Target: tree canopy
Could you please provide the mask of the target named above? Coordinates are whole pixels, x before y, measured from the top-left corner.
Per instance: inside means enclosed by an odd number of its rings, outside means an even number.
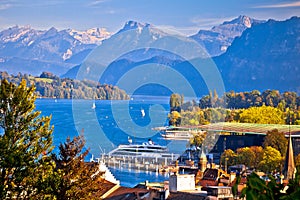
[[[105,84],[100,84],[99,82],[88,80],[78,80],[66,78],[61,78],[51,73],[47,72],[43,72],[39,77],[35,77],[30,75],[20,73],[16,76],[7,74],[7,72],[0,72],[0,79],[5,79],[12,83],[19,84],[22,80],[26,80],[28,86],[35,84],[37,96],[49,98],[80,99],[113,99],[120,100],[129,99],[129,97],[124,91],[120,89],[116,86]]]
[[[280,166],[282,162],[282,157],[279,151],[276,149],[270,146],[268,146],[264,149],[263,154],[263,156],[261,162],[259,163],[260,167],[261,170],[265,172],[269,172],[269,173],[275,170],[281,171],[280,170]]]
[[[246,200],[262,200],[266,199],[271,200],[294,200],[299,199],[300,193],[300,169],[298,166],[296,174],[295,179],[291,179],[288,184],[288,188],[285,192],[281,192],[284,190],[284,185],[276,181],[274,177],[271,175],[268,176],[269,180],[267,182],[262,179],[254,172],[249,176],[247,176],[247,181],[246,186],[242,191],[241,198],[245,198],[246,196]]]
[[[173,93],[172,95],[171,93],[170,100],[170,112],[175,111],[179,112],[180,114],[181,110],[181,107],[184,101],[184,99],[183,95],[178,95],[180,94]]]
[[[73,140],[67,137],[66,143],[60,144],[59,149],[60,150],[58,155],[53,155],[53,158],[56,164],[56,168],[53,173],[56,175],[54,181],[51,181],[52,185],[52,193],[58,200],[71,199],[88,199],[96,196],[99,189],[100,184],[99,184],[102,180],[98,171],[97,163],[93,163],[87,164],[84,160],[87,154],[88,154],[88,150],[84,150],[85,141],[83,136],[73,137]]]
[[[278,90],[266,90],[262,92],[256,90],[248,92],[233,92],[235,91],[226,92],[223,96],[219,97],[214,92],[213,96],[211,92],[209,94],[202,97],[199,101],[199,107],[202,108],[221,107],[233,109],[238,109],[254,107],[259,107],[263,105],[274,107],[278,107],[287,108],[297,109],[300,105],[300,97],[294,92],[287,91],[281,94]]]
[[[3,79],[0,84],[0,134],[0,199],[59,199],[63,200],[70,199],[86,199],[90,198],[99,199],[100,197],[99,190],[103,181],[97,163],[87,163],[83,160],[88,153],[88,150],[83,150],[85,143],[83,136],[75,137],[72,141],[68,138],[66,142],[60,145],[58,155],[53,154],[52,137],[53,127],[50,126],[50,117],[41,117],[39,111],[35,111],[35,97],[34,86],[27,87],[25,80],[21,81],[20,85],[18,86]]]
[[[0,87],[0,113],[1,121],[0,126],[3,132],[0,136],[0,169],[1,173],[0,180],[0,198],[2,199],[15,197],[20,198],[28,198],[35,195],[35,191],[37,179],[36,173],[43,172],[43,166],[46,164],[52,150],[52,135],[53,127],[50,126],[50,117],[40,117],[40,112],[34,110],[35,106],[34,101],[35,101],[34,86],[27,88],[24,80],[17,86],[2,79]]]
[[[269,106],[264,106],[264,105],[260,107],[251,107],[247,109],[242,111],[240,114],[240,122],[245,123],[249,123],[268,124],[284,124],[285,122],[283,117],[283,113],[280,109]]]
[[[270,146],[278,150],[281,154],[281,156],[285,156],[286,154],[288,142],[287,138],[285,138],[285,134],[282,132],[280,132],[276,129],[275,129],[271,131],[268,131],[266,136],[264,140],[263,146],[265,147]]]
[[[181,121],[181,116],[179,112],[177,111],[172,111],[172,112],[168,114],[169,121],[169,125],[178,126],[180,125]]]

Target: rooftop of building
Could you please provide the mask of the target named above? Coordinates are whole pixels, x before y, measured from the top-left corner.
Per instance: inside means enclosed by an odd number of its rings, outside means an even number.
[[[222,132],[235,133],[256,134],[265,134],[269,131],[276,129],[280,132],[285,132],[283,133],[287,134],[291,131],[292,136],[300,136],[300,125],[294,125],[274,124],[266,124],[246,123],[225,122],[221,122],[217,123],[213,123],[205,125],[193,126],[182,126],[179,128],[184,128],[199,129],[207,131]]]
[[[181,200],[185,199],[192,200],[202,200],[206,199],[207,194],[205,193],[207,192],[200,191],[196,192],[186,191],[182,191],[180,192],[171,192],[167,199],[168,200]]]

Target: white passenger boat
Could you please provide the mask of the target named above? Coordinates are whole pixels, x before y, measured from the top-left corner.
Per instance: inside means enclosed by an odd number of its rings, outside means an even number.
[[[161,134],[165,139],[174,140],[188,140],[193,137],[193,133],[202,133],[203,131],[186,127],[176,127],[170,126],[172,127],[167,127]]]
[[[183,127],[169,127],[165,129],[161,135],[166,139],[177,140],[189,140],[193,135],[191,129]]]
[[[156,144],[153,143],[152,140],[147,141],[149,142],[145,142],[141,144],[132,144],[132,143],[125,145],[120,145],[115,149],[108,153],[108,156],[113,157],[129,157],[133,158],[152,159],[160,159],[175,160],[181,155],[172,153],[169,152],[167,147]]]

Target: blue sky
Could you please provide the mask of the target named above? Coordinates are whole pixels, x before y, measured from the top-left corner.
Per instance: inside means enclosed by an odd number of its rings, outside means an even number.
[[[290,18],[292,16],[300,16],[300,1],[274,0],[176,0],[0,0],[0,30],[16,25],[22,26],[29,25],[34,28],[43,30],[51,27],[55,27],[59,29],[74,28],[72,29],[83,30],[95,27],[106,27],[111,33],[121,29],[126,21],[131,20],[150,23],[158,26],[171,28],[186,34],[191,34],[195,33],[200,29],[209,29],[213,26],[232,19],[240,15],[246,15],[258,19],[271,19],[282,20]]]

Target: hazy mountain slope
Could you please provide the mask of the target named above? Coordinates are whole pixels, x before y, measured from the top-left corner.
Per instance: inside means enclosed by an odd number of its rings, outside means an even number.
[[[256,89],[263,91],[267,89],[277,89],[283,91],[287,90],[300,92],[298,83],[300,79],[299,71],[300,67],[300,31],[299,18],[295,17],[285,21],[278,21],[270,20],[264,23],[255,23],[249,28],[245,29],[240,37],[236,37],[228,49],[226,53],[213,58],[222,75],[226,90],[245,91],[250,91]],[[132,51],[111,62],[104,73],[105,77],[94,77],[103,82],[113,84],[124,74],[134,67],[148,63],[155,63],[169,66],[175,69],[180,73],[184,74],[185,78],[193,85],[197,85],[197,80],[201,86],[195,86],[201,90],[198,94],[207,94],[207,89],[201,78],[196,79],[195,73],[189,63],[183,59],[159,50],[160,49],[145,49]],[[138,49],[142,44],[149,45],[159,42],[163,44],[166,41],[176,44],[178,38],[174,39],[166,33],[162,32],[147,24],[142,24],[135,22],[129,22],[124,25],[124,30],[121,30],[103,43],[103,54],[108,53],[110,54],[115,51],[115,43],[121,49],[127,46]],[[63,76],[74,78],[81,66],[77,66]],[[104,65],[99,66],[91,64],[89,70],[93,69],[93,73],[89,74],[96,74],[97,70],[105,68]],[[202,57],[200,55],[200,62],[206,63],[204,53]],[[156,74],[162,76],[164,69],[160,69]],[[173,45],[177,48],[183,48],[179,45]],[[98,53],[101,55],[101,47]],[[203,65],[203,69],[209,66]],[[133,32],[127,32],[132,29]],[[85,69],[81,72],[85,73]]]
[[[254,25],[252,28],[244,31],[241,37],[235,39],[232,44],[228,49],[226,53],[214,59],[222,73],[223,78],[226,85],[227,89],[239,91],[246,91],[254,89],[264,90],[269,89],[278,89],[285,92],[287,90],[300,92],[300,40],[300,17],[294,17],[285,21],[278,21],[270,20],[266,23]]]
[[[215,26],[210,30],[200,30],[197,34],[190,36],[190,37],[194,39],[205,47],[210,56],[217,56],[225,52],[226,52],[227,49],[231,44],[235,37],[239,37],[247,28],[251,28],[252,24],[265,22],[264,21],[253,19],[247,16],[238,16],[240,17],[234,19],[230,21],[227,21],[221,24],[222,25]]]
[[[54,28],[44,31],[35,30],[28,27],[14,27],[0,32],[0,69],[9,73],[18,73],[39,74],[43,71],[49,71],[59,75],[64,73],[63,77],[77,78],[82,79],[87,78],[115,85],[117,80],[133,68],[150,63],[161,65],[162,69],[157,70],[156,75],[165,77],[163,65],[171,67],[184,74],[185,79],[195,84],[199,80],[194,75],[195,74],[190,64],[186,60],[196,58],[202,60],[209,56],[195,46],[196,42],[190,38],[172,35],[149,24],[145,24],[133,21],[128,21],[121,30],[107,39],[102,41],[102,39],[108,37],[105,30],[101,36],[101,29],[94,29],[84,32],[80,32],[72,30],[65,30],[59,31]],[[195,36],[191,36],[200,42],[218,45],[212,45],[211,51],[218,54],[214,49],[223,45],[230,45],[225,53],[213,58],[221,73],[227,90],[246,91],[257,89],[262,91],[268,89],[288,90],[300,92],[300,87],[298,83],[300,79],[300,21],[299,17],[294,17],[285,21],[278,21],[270,20],[266,22],[257,21],[245,16],[241,16],[236,19],[215,27],[208,31],[201,31]],[[202,65],[206,69],[210,66]],[[106,74],[106,77],[99,77]],[[201,86],[204,90],[208,89]]]
[[[85,67],[89,68],[80,72],[83,77],[89,76],[90,74],[93,80],[95,74],[89,72],[98,70],[92,68],[98,68],[100,70],[99,66],[105,67],[113,63],[123,59],[133,63],[139,62],[150,59],[154,57],[159,57],[168,60],[186,60],[182,57],[207,57],[207,55],[195,41],[186,37],[169,34],[149,24],[144,24],[132,21],[128,21],[122,29],[105,41],[93,51],[87,60],[88,66],[82,65],[83,69]],[[72,69],[62,76],[65,77],[74,77],[75,71],[76,70]],[[115,67],[115,73],[119,73],[119,68],[124,67],[120,64]],[[76,68],[79,69],[78,65]]]
[[[103,39],[109,37],[109,33],[104,29],[90,29],[86,31],[64,30],[59,31],[54,28],[44,31],[32,29],[31,27],[20,27],[16,26],[0,32],[0,69],[4,71],[4,70],[15,74],[19,72],[28,73],[35,75],[47,70],[56,74],[60,74],[65,72],[73,66],[81,63],[89,52],[102,42]],[[18,62],[22,59],[23,63]]]

